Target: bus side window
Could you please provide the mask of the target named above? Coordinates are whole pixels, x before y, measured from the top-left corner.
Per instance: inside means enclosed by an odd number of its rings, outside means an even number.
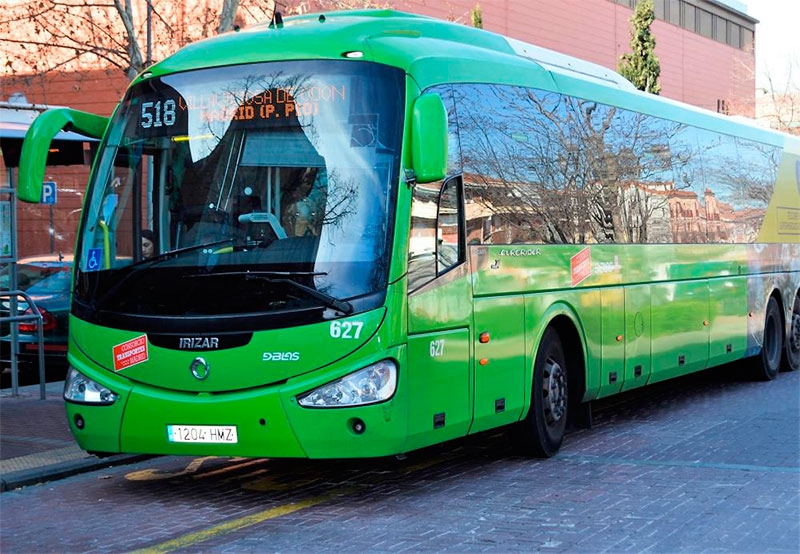
[[[437,276],[442,275],[465,260],[464,234],[462,213],[461,178],[453,178],[445,183],[439,199],[437,223],[437,242],[436,246]]]
[[[411,225],[409,242],[408,265],[409,293],[436,278],[436,244],[438,201],[443,183],[439,181],[430,183],[418,184],[414,187],[411,212]]]
[[[465,261],[465,238],[461,176],[444,181],[415,185],[412,203],[411,224],[408,265],[409,291],[411,292],[441,275]]]

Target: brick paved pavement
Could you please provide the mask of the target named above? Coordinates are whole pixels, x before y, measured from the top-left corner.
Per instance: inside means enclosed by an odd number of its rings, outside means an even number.
[[[39,384],[20,387],[17,396],[13,395],[11,389],[0,389],[0,491],[51,480],[118,463],[126,463],[133,458],[126,456],[118,456],[101,460],[88,454],[79,448],[71,436],[67,423],[62,395],[63,382],[52,382],[45,385],[45,400],[41,399]]]
[[[723,370],[656,387],[644,394],[601,403],[594,428],[570,433],[561,453],[551,460],[531,460],[515,456],[498,433],[457,441],[409,455],[406,460],[330,461],[326,462],[167,457],[75,476],[40,487],[31,487],[0,494],[0,549],[4,552],[57,551],[116,552],[148,547],[158,551],[209,552],[690,552],[797,553],[800,543],[800,372],[780,374],[774,383],[757,383],[726,378]]]

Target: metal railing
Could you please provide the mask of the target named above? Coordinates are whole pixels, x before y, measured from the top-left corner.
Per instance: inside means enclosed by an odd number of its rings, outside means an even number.
[[[25,291],[17,290],[10,291],[0,291],[0,297],[9,297],[9,316],[0,317],[0,323],[8,322],[10,326],[10,351],[12,395],[17,397],[19,390],[18,361],[17,359],[18,339],[17,323],[35,320],[37,324],[38,363],[40,391],[40,399],[46,400],[46,381],[44,360],[43,317],[32,298]],[[32,314],[10,315],[18,312],[17,306],[19,297],[24,298]]]

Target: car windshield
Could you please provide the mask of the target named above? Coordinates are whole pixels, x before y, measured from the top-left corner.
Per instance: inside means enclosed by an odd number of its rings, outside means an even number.
[[[52,273],[39,280],[27,288],[28,294],[59,294],[68,292],[70,287],[71,279],[70,268],[65,267],[56,272]]]
[[[366,62],[306,61],[256,64],[191,71],[143,81],[130,90],[112,122],[100,156],[84,213],[75,292],[76,303],[93,311],[181,317],[271,312],[319,307],[322,298],[353,299],[378,294],[386,288],[399,159],[403,109],[403,72],[394,68]],[[282,279],[252,279],[247,273],[281,272]],[[301,283],[305,288],[287,284],[287,279]]]

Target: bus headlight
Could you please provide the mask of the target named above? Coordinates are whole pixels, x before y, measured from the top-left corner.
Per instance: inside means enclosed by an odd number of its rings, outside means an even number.
[[[322,386],[298,397],[298,401],[301,406],[322,408],[333,407],[343,407],[372,404],[387,400],[392,397],[396,389],[397,377],[397,367],[394,361],[384,360],[355,372],[335,381]]]
[[[71,402],[85,404],[93,404],[108,405],[113,404],[119,396],[110,390],[85,376],[73,367],[70,367],[65,381],[64,390],[64,399]]]

